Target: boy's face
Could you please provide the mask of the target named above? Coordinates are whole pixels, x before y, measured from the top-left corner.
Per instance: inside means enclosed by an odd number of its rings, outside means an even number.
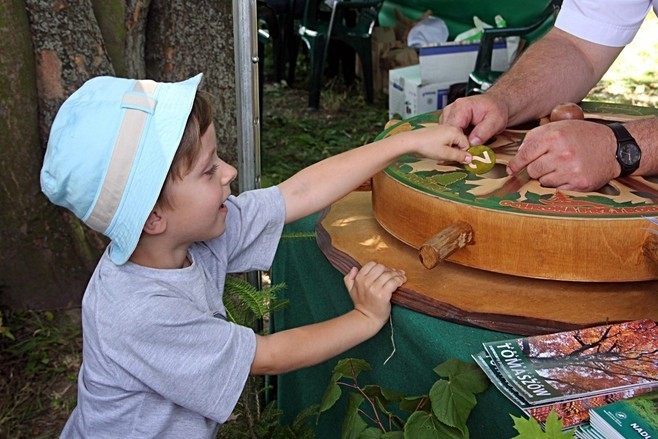
[[[167,230],[174,245],[189,245],[194,242],[212,239],[224,233],[227,208],[224,203],[231,193],[230,184],[237,175],[237,169],[219,159],[216,150],[216,138],[214,126],[212,123],[201,139],[201,150],[198,160],[193,165],[189,173],[179,180],[168,181],[167,189],[171,202],[172,208],[163,207],[162,211],[167,221]]]

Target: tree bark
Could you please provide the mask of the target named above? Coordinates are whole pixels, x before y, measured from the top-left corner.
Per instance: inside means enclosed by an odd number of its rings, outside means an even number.
[[[11,306],[30,306],[36,308],[63,306],[71,302],[76,295],[68,293],[71,289],[81,291],[87,279],[92,265],[85,262],[86,239],[81,248],[76,248],[76,240],[79,236],[80,226],[47,201],[40,191],[39,174],[44,150],[42,138],[48,132],[46,124],[39,121],[51,120],[58,101],[64,97],[65,87],[49,80],[54,76],[39,77],[36,72],[49,64],[54,72],[61,71],[51,51],[44,48],[39,59],[35,60],[25,1],[11,0],[0,12],[0,79],[5,97],[1,100],[0,137],[1,152],[0,158],[0,271],[1,301]],[[60,269],[60,260],[67,260],[66,270]],[[37,95],[37,87],[44,91],[42,96]],[[37,112],[43,102],[43,112]]]
[[[3,96],[0,102],[0,303],[16,308],[25,307],[40,309],[78,305],[87,282],[108,240],[90,230],[65,209],[52,205],[40,191],[39,175],[50,127],[61,103],[87,79],[101,75],[113,75],[169,81],[183,80],[201,71],[206,74],[202,87],[213,94],[220,155],[231,164],[237,163],[235,119],[235,73],[233,49],[232,2],[203,0],[194,2],[150,0],[7,0],[0,11],[0,83]]]
[[[219,153],[223,160],[235,166],[237,162],[237,151],[235,73],[234,46],[232,14],[232,2],[228,1],[199,0],[194,2],[183,0],[153,0],[149,14],[146,41],[146,68],[147,76],[162,81],[177,81],[185,79],[201,72],[205,73],[201,87],[212,94]]]
[[[83,83],[90,78],[101,75],[113,75],[114,70],[104,46],[103,39],[92,9],[91,0],[25,0],[30,22],[34,54],[36,61],[36,78],[42,143],[46,145],[50,127],[58,109],[64,100]]]

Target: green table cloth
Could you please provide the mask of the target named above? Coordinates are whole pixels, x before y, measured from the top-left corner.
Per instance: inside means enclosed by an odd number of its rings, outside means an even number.
[[[388,324],[373,338],[335,358],[314,367],[274,377],[278,406],[284,413],[284,422],[290,423],[301,410],[320,402],[333,368],[339,359],[349,357],[363,359],[370,363],[373,370],[362,374],[359,378],[360,385],[377,384],[411,396],[427,394],[432,385],[439,377],[432,370],[450,357],[472,362],[471,354],[481,351],[483,342],[512,338],[517,336],[463,325],[438,319],[394,305],[392,313],[393,334],[396,351],[388,362],[383,364],[392,352],[391,328]],[[280,297],[290,300],[286,308],[273,314],[271,321],[272,331],[278,331],[326,320],[351,310],[352,304],[343,282],[343,275],[332,266],[321,251],[315,241],[315,225],[318,215],[313,215],[286,226],[272,268],[272,284],[285,283],[287,287]],[[510,438],[517,435],[510,415],[523,416],[522,412],[491,384],[487,391],[477,395],[477,404],[467,422],[471,438]],[[322,414],[316,427],[316,438],[340,438],[347,399],[345,393],[339,403],[330,410]]]

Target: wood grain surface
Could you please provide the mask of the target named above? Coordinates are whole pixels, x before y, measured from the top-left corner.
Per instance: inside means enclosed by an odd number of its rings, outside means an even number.
[[[658,320],[658,281],[622,282],[578,282],[536,279],[496,273],[468,267],[445,261],[432,269],[425,268],[419,259],[417,250],[403,243],[386,232],[375,219],[372,210],[371,191],[352,192],[328,209],[317,225],[318,244],[333,266],[344,274],[353,266],[360,266],[371,260],[405,270],[409,280],[394,294],[393,302],[416,311],[450,321],[499,331],[528,335],[559,331],[605,323],[647,318]]]

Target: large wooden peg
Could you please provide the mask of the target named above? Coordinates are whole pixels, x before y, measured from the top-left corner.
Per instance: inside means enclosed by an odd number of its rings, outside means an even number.
[[[448,257],[457,250],[462,248],[473,242],[473,230],[470,224],[463,221],[457,221],[448,227],[442,230],[421,246],[419,250],[419,256],[422,263],[425,267],[429,269],[433,268]]]

